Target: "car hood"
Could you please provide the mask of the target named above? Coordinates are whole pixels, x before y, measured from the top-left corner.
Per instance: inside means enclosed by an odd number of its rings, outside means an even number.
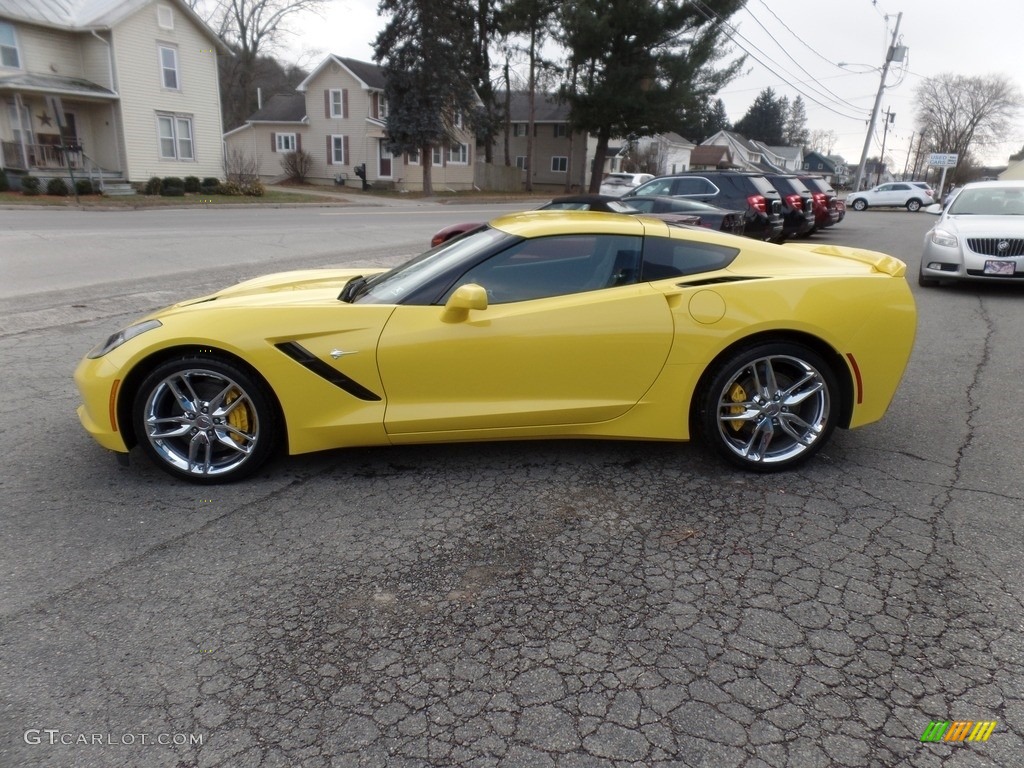
[[[291,271],[266,275],[242,282],[206,296],[180,302],[150,316],[161,317],[176,313],[216,308],[237,307],[278,306],[338,302],[338,296],[345,284],[355,277],[374,275],[388,270],[380,268],[365,269],[315,269]]]
[[[935,226],[947,228],[953,228],[960,234],[967,236],[1000,237],[1024,237],[1024,216],[1016,215],[946,215]]]

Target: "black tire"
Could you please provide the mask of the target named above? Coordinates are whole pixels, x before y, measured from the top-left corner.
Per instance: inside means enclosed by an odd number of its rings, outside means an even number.
[[[809,460],[829,440],[841,410],[840,395],[835,374],[828,364],[813,350],[795,343],[771,342],[740,349],[716,366],[699,395],[699,426],[702,436],[728,461],[749,471],[770,472],[791,469]]]
[[[868,206],[867,202],[863,199],[856,199],[852,204],[853,209],[857,211],[862,211],[866,210]]]
[[[918,285],[922,287],[935,287],[939,286],[940,282],[938,279],[925,276],[922,271],[919,270],[918,277]]]
[[[909,212],[916,212],[920,210],[922,206],[921,201],[917,199],[911,199],[906,203],[906,207]]]
[[[241,479],[255,472],[277,448],[281,431],[276,409],[266,385],[259,379],[225,358],[213,355],[200,355],[173,359],[158,366],[144,380],[136,392],[132,408],[132,417],[137,439],[143,450],[158,467],[175,477],[205,484],[228,482]]]

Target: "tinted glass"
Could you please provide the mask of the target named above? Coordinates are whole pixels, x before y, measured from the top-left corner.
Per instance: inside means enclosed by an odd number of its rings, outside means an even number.
[[[671,195],[675,180],[677,179],[671,178],[663,178],[661,179],[654,179],[634,189],[633,192],[639,195]],[[633,195],[627,195],[628,198]]]
[[[718,193],[718,188],[707,179],[699,177],[684,177],[677,180],[673,194],[682,195],[692,194],[697,195],[713,195]]]
[[[648,237],[644,243],[643,266],[643,280],[648,282],[721,269],[729,265],[739,252],[738,248],[686,240],[655,237]]]
[[[567,235],[524,240],[472,268],[460,277],[445,298],[460,285],[471,283],[481,285],[487,290],[489,301],[495,304],[525,301],[600,289],[638,282],[642,241],[640,237],[616,235]]]

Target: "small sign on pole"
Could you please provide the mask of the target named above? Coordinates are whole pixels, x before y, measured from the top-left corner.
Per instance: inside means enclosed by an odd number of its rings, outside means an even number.
[[[956,167],[958,160],[958,154],[954,153],[930,153],[928,161],[928,165],[932,167],[941,167],[942,169],[939,187],[939,194],[940,198],[944,196],[945,188],[946,169]]]
[[[955,167],[958,162],[958,154],[954,153],[930,153],[927,165],[937,167]]]

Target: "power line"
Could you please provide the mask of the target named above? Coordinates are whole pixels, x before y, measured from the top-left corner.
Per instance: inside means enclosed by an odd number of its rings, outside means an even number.
[[[740,39],[779,68],[778,64],[741,34],[730,24],[718,14],[709,8],[700,0],[695,0],[694,5],[697,10],[708,21],[713,23],[717,22],[723,29],[730,40],[762,66],[771,74],[776,77],[781,85],[792,86],[778,77],[772,67],[767,64],[752,51],[739,42],[736,38]],[[820,101],[811,94],[804,91],[799,88],[794,88],[800,95],[804,96],[810,101],[826,110],[846,119],[857,120],[862,120],[864,116],[853,116],[839,111],[831,106]]]

